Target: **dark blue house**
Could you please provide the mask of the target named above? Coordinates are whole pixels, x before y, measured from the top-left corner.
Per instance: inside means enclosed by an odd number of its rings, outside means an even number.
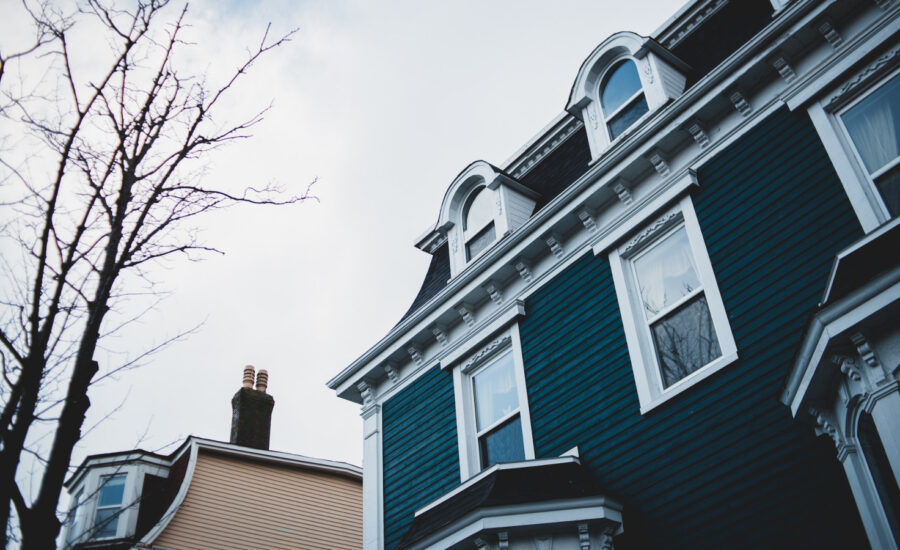
[[[900,3],[895,0],[692,0],[649,38],[622,31],[601,42],[576,74],[564,111],[504,164],[473,161],[449,185],[434,225],[415,244],[433,258],[419,293],[401,321],[373,347],[328,383],[341,397],[361,404],[364,424],[364,549],[419,549],[858,548],[897,549],[900,544],[900,77]]]

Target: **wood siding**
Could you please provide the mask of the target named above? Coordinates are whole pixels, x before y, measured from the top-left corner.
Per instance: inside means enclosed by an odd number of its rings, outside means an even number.
[[[587,254],[531,297],[527,304],[528,314],[520,329],[537,457],[556,456],[576,445],[596,481],[624,503],[625,533],[616,543],[616,549],[651,548],[864,548],[868,545],[831,440],[815,437],[811,426],[796,422],[777,398],[810,313],[821,297],[835,253],[861,235],[861,229],[808,118],[781,109],[699,170],[700,189],[693,198],[741,359],[645,415],[640,414],[633,375],[607,258]]]
[[[383,404],[383,427],[384,548],[390,550],[396,547],[413,518],[415,510],[447,492],[459,483],[460,479],[453,381],[451,375],[434,366],[398,394]]]
[[[201,449],[185,500],[152,546],[184,550],[278,550],[359,550],[362,546],[362,490],[361,481],[317,471],[273,465],[210,453]]]

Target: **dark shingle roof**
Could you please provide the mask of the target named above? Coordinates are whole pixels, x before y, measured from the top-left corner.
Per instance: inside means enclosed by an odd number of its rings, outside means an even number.
[[[524,504],[554,500],[586,497],[599,495],[597,488],[584,468],[580,463],[574,461],[560,463],[496,470],[434,507],[414,518],[397,549],[402,550],[431,535],[478,509],[513,504]]]

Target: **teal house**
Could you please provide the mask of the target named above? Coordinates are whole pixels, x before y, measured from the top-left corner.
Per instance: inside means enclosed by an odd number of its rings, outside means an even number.
[[[625,31],[603,38],[575,75],[560,114],[503,164],[475,160],[458,174],[435,209],[435,222],[415,244],[432,259],[415,301],[393,329],[328,383],[340,397],[360,404],[364,428],[364,550],[471,549],[500,550],[900,548],[900,56],[900,2],[893,0],[691,0],[650,37]]]

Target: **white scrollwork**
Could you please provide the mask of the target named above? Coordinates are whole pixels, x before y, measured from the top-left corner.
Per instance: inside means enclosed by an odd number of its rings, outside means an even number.
[[[828,105],[828,109],[834,109],[861,84],[872,75],[890,64],[894,63],[900,52],[900,47],[895,47],[877,58],[871,63],[857,73],[843,85],[840,89],[830,100]]]
[[[506,335],[492,341],[468,358],[463,364],[461,368],[463,373],[467,373],[481,365],[498,353],[511,345],[511,335]]]
[[[621,252],[623,256],[627,256],[640,246],[653,238],[655,235],[673,225],[682,219],[682,213],[680,208],[674,208],[657,219],[627,242]]]
[[[580,550],[591,550],[591,545],[589,527],[587,523],[581,523],[577,525],[579,541],[579,546]]]

